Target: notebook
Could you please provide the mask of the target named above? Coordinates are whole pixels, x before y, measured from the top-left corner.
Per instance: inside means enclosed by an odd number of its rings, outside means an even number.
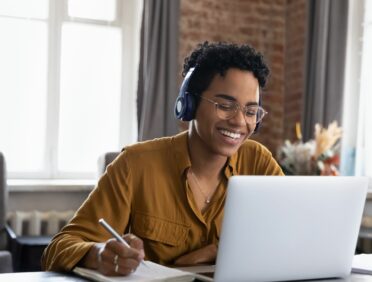
[[[215,271],[214,281],[276,281],[314,279],[338,277],[344,277],[350,274],[353,259],[367,191],[368,179],[361,177],[338,177],[292,176],[288,177],[272,176],[235,176],[230,178],[229,182]]]
[[[352,267],[352,272],[355,273],[365,274],[372,275],[372,254],[357,254],[359,255],[355,255],[353,260]]]
[[[195,277],[192,273],[172,268],[167,267],[154,263],[150,261],[146,261],[146,267],[142,264],[139,265],[135,272],[127,276],[106,276],[98,272],[98,271],[80,267],[74,267],[73,272],[79,275],[90,279],[94,281],[106,282],[125,281],[139,281],[143,282],[148,281],[167,281],[184,282],[193,281]]]

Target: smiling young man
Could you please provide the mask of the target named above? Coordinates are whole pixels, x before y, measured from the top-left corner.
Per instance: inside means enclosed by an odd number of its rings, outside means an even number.
[[[77,265],[95,269],[107,275],[126,275],[134,271],[143,258],[163,264],[187,265],[214,262],[217,252],[228,179],[233,175],[283,175],[282,171],[268,150],[260,144],[247,139],[256,131],[266,112],[260,105],[260,91],[265,85],[269,71],[261,55],[248,45],[238,45],[222,43],[214,44],[205,43],[198,46],[185,61],[184,70],[185,79],[177,101],[175,111],[177,118],[190,121],[189,130],[172,137],[167,137],[139,143],[125,148],[115,161],[110,164],[94,189],[69,224],[56,235],[44,253],[42,261],[45,270],[68,271]],[[118,233],[132,233],[123,236],[132,248],[126,247],[112,238],[98,223],[99,218],[104,218]]]

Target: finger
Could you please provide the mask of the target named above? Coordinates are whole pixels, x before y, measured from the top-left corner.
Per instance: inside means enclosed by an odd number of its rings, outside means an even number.
[[[133,234],[128,233],[130,234],[124,234],[123,239],[132,247],[138,249],[143,249],[143,242],[140,238]]]
[[[99,254],[100,260],[101,262],[112,263],[114,263],[115,257],[118,254],[116,253],[115,253],[112,247],[109,247],[113,244],[116,244],[116,240],[115,239],[111,239],[107,241],[105,245],[100,251],[100,256]]]
[[[145,255],[144,250],[144,245],[142,239],[141,239],[133,234],[127,234],[123,236],[123,239],[133,248],[139,250],[141,255],[140,259],[142,260],[143,259]]]
[[[125,267],[120,265],[116,265],[114,268],[113,273],[112,275],[119,276],[121,275],[122,276],[128,275],[136,271],[136,267]]]
[[[103,256],[103,258],[98,266],[98,271],[103,274],[105,275],[112,276],[123,275],[127,275],[135,271],[137,268],[140,262],[138,260],[129,258],[122,258],[118,256],[116,263],[115,262],[115,256],[112,256],[110,252],[106,251],[107,252],[102,252]]]
[[[134,258],[122,256],[118,254],[113,252],[110,250],[106,249],[106,251],[103,251],[101,254],[101,263],[103,262],[110,265],[116,265],[118,264],[124,267],[135,267],[139,264],[139,260],[135,256]]]
[[[117,264],[115,264],[109,261],[102,262],[98,270],[105,275],[112,276],[123,275],[127,275],[134,272],[137,268],[139,264],[139,263],[136,259],[119,258]]]
[[[138,267],[140,262],[139,261],[135,259],[125,258],[119,258],[118,263],[120,269],[119,273],[125,274],[126,273],[134,272],[137,268]]]
[[[130,248],[119,242],[115,240],[109,240],[106,245],[106,249],[109,251],[107,255],[109,255],[112,259],[113,260],[116,254],[123,258],[131,258],[139,260],[141,256],[140,251],[134,248]]]
[[[97,253],[97,259],[98,267],[102,262],[102,252],[104,251],[104,247],[103,247],[99,248],[99,249]]]

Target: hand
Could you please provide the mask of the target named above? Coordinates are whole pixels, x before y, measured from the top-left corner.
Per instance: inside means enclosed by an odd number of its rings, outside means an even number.
[[[108,276],[112,276],[127,275],[135,271],[139,264],[144,258],[145,255],[143,247],[143,243],[141,239],[132,234],[127,234],[122,237],[132,248],[127,247],[113,238],[102,244],[95,244],[88,253],[86,257],[82,260],[82,264],[87,267],[97,269],[101,273]]]
[[[174,264],[177,265],[193,265],[207,263],[211,263],[209,264],[215,263],[216,258],[217,254],[217,247],[215,244],[211,244],[196,250],[184,255],[180,256],[179,258],[175,260]]]

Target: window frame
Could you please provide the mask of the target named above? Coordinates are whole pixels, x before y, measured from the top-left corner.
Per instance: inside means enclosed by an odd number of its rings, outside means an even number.
[[[342,175],[347,175],[368,176],[372,180],[372,175],[366,175],[365,162],[365,154],[364,133],[366,129],[366,119],[367,117],[364,106],[365,93],[363,93],[363,76],[362,69],[364,46],[364,37],[366,26],[372,27],[371,23],[367,24],[365,16],[367,6],[367,2],[372,0],[355,1],[349,0],[348,29],[347,49],[345,70],[344,89],[343,114],[342,124],[343,126],[343,135],[341,147],[341,171]],[[372,185],[372,181],[370,181],[370,185]]]
[[[71,23],[94,24],[104,26],[112,26],[120,28],[122,41],[122,49],[120,99],[120,123],[119,142],[120,146],[131,144],[137,141],[137,121],[136,98],[138,75],[139,56],[140,44],[140,30],[142,10],[142,1],[130,0],[123,1],[116,0],[116,15],[115,20],[109,21],[88,19],[68,16],[68,0],[49,0],[49,14],[47,19],[30,19],[47,22],[47,74],[46,87],[47,91],[46,128],[46,145],[44,157],[44,170],[37,172],[27,172],[23,171],[13,172],[8,172],[8,179],[44,179],[48,180],[59,179],[95,179],[98,172],[84,173],[74,173],[62,172],[58,170],[58,149],[60,82],[61,50],[62,27],[63,23]]]

